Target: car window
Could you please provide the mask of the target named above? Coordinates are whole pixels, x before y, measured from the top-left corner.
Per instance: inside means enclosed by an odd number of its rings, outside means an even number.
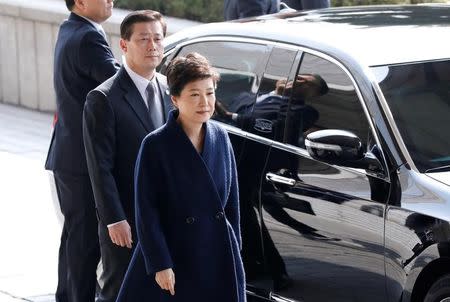
[[[450,60],[432,62],[419,62],[415,63],[376,67],[372,69],[378,80],[381,88],[406,146],[417,168],[422,172],[441,172],[449,169],[450,161],[450,132],[443,129],[449,129],[450,125]]]
[[[274,47],[269,58],[268,64],[262,78],[255,105],[253,107],[253,112],[245,112],[239,113],[239,120],[243,120],[250,116],[249,123],[246,129],[251,132],[267,138],[282,141],[283,136],[285,115],[286,115],[289,99],[284,93],[286,84],[288,81],[296,57],[297,51],[282,48]]]
[[[367,144],[369,130],[369,126],[368,122],[352,81],[346,73],[337,65],[323,58],[307,53],[305,53],[302,59],[300,67],[294,81],[290,82],[286,87],[286,92],[290,94],[289,110],[286,119],[286,125],[284,133],[284,142],[304,148],[304,138],[308,134],[321,129],[338,129],[350,131],[359,137],[364,144]]]
[[[266,45],[226,41],[220,42],[212,41],[192,44],[186,46],[180,51],[179,55],[183,56],[190,52],[197,52],[206,57],[220,74],[220,79],[216,91],[216,112],[213,118],[220,121],[233,125],[243,127],[236,122],[235,113],[245,111],[251,111],[256,98],[262,73],[266,65],[270,47]]]

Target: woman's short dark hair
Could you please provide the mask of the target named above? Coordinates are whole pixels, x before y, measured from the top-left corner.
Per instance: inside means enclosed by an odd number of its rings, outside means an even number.
[[[65,0],[66,5],[69,11],[73,11],[72,10],[75,4],[75,0]]]
[[[178,57],[170,62],[167,68],[167,80],[171,96],[179,96],[186,85],[191,82],[208,78],[212,78],[215,85],[220,77],[216,70],[211,66],[206,58],[197,53],[193,52],[188,54],[184,57]]]
[[[151,10],[139,10],[130,13],[124,18],[120,26],[120,34],[122,39],[129,41],[133,33],[134,24],[138,23],[147,22],[160,22],[163,30],[163,35],[166,36],[167,25],[166,24],[163,17],[159,12]]]

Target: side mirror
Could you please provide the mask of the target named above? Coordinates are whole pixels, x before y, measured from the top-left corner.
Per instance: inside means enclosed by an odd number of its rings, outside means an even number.
[[[311,157],[317,160],[331,164],[363,169],[365,169],[378,174],[384,170],[380,162],[372,152],[368,152],[364,153],[363,145],[361,142],[360,138],[351,132],[343,130],[328,129],[326,130],[321,130],[308,134],[305,140],[305,145],[308,152]]]

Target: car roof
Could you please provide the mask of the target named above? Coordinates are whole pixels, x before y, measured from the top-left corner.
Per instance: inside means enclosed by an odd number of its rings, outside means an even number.
[[[367,6],[332,8],[299,12],[285,10],[277,14],[268,15],[229,22],[214,23],[202,25],[180,32],[168,38],[168,45],[179,38],[190,39],[205,36],[232,36],[262,39],[289,43],[323,51],[338,58],[342,56],[349,56],[363,65],[372,66],[450,58],[450,5],[435,5],[377,6]]]

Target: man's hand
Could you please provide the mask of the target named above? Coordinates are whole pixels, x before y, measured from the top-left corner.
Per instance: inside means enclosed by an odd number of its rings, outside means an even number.
[[[127,247],[131,249],[133,241],[132,240],[131,228],[127,221],[125,220],[118,223],[108,227],[109,234],[111,239],[113,243],[122,247]]]
[[[160,271],[155,274],[155,279],[159,286],[164,290],[168,290],[172,296],[175,295],[175,288],[174,290],[175,284],[175,275],[172,269],[171,268]]]

